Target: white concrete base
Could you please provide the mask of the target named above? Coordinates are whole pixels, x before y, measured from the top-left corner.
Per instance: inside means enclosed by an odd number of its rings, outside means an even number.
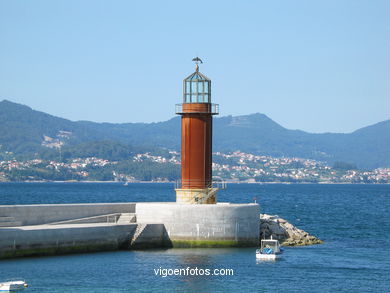
[[[137,203],[136,207],[137,221],[141,223],[161,223],[165,226],[168,236],[174,247],[186,246],[195,247],[204,247],[243,246],[256,246],[259,242],[259,205],[254,203],[250,204],[232,204],[224,203],[204,205],[193,205],[174,203]]]

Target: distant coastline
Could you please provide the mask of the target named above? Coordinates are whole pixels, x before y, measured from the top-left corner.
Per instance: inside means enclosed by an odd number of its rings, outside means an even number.
[[[98,183],[96,184],[105,183],[115,183],[124,185],[125,183],[130,184],[175,184],[175,181],[136,181],[132,182],[116,181],[102,181],[86,180],[82,181],[72,180],[62,180],[57,181],[41,180],[27,180],[25,181],[0,181],[0,185],[2,183]],[[390,182],[380,183],[375,183],[369,182],[371,183],[357,182],[356,183],[350,182],[243,182],[239,182],[235,181],[233,182],[225,181],[225,183],[230,184],[247,184],[270,185],[276,184],[289,185],[389,185]]]
[[[19,182],[28,182],[32,181],[45,182],[145,182],[175,182],[180,176],[180,154],[175,151],[167,151],[163,154],[149,152],[132,154],[125,160],[111,160],[100,157],[85,157],[69,158],[61,160],[40,159],[20,160],[12,158],[0,160],[0,181]],[[325,184],[344,183],[390,183],[390,168],[379,168],[372,170],[358,169],[355,165],[344,162],[336,162],[331,166],[324,162],[301,158],[273,157],[253,154],[236,151],[237,152],[223,153],[219,152],[213,153],[213,175],[214,181],[224,181],[230,183],[263,183],[267,184],[282,183],[298,183],[302,184],[313,183]]]

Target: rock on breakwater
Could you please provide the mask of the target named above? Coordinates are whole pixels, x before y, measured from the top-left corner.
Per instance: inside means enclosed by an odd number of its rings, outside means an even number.
[[[307,245],[320,244],[324,242],[307,232],[296,227],[284,219],[276,215],[260,214],[260,239],[268,239],[272,236],[273,239],[279,240],[282,245],[287,246],[302,246]]]

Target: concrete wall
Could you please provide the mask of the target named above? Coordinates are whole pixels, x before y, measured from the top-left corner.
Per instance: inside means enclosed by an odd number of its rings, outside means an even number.
[[[5,258],[22,256],[45,255],[51,255],[67,253],[114,250],[118,249],[126,245],[130,240],[136,229],[137,224],[118,225],[98,224],[83,224],[81,225],[60,225],[56,226],[48,225],[29,226],[14,228],[0,228],[0,258]]]
[[[137,203],[136,208],[137,222],[142,223],[163,223],[167,231],[168,236],[174,247],[212,247],[235,246],[257,246],[259,242],[259,204],[223,204],[223,203],[211,205],[190,205],[174,203]]]
[[[139,249],[169,247],[171,246],[165,228],[163,224],[103,224],[80,224],[46,225],[26,226],[15,228],[0,228],[0,258],[8,258],[24,256],[51,255],[82,252],[105,251],[123,249]]]
[[[0,205],[0,217],[13,217],[16,221],[21,222],[21,225],[37,225],[61,221],[108,214],[119,213],[135,213],[135,203],[89,203],[87,204],[59,204],[37,205]]]

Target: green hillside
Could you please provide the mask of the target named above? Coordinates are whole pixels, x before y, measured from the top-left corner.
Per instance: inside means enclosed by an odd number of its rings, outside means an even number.
[[[163,152],[167,149],[180,150],[180,117],[176,117],[164,122],[154,123],[127,123],[119,124],[82,121],[75,122],[33,110],[29,107],[5,100],[0,103],[0,156],[12,151],[17,157],[26,158],[59,156],[59,146],[61,146],[61,156],[67,158],[89,156],[94,154],[109,159],[124,159],[134,153],[152,150],[158,152]],[[354,164],[361,168],[390,167],[390,119],[358,130],[348,134],[331,133],[315,134],[297,130],[290,130],[281,126],[262,113],[242,116],[228,116],[214,119],[214,151],[231,151],[240,150],[244,152],[280,157],[299,157],[325,161],[331,164],[338,161]]]

